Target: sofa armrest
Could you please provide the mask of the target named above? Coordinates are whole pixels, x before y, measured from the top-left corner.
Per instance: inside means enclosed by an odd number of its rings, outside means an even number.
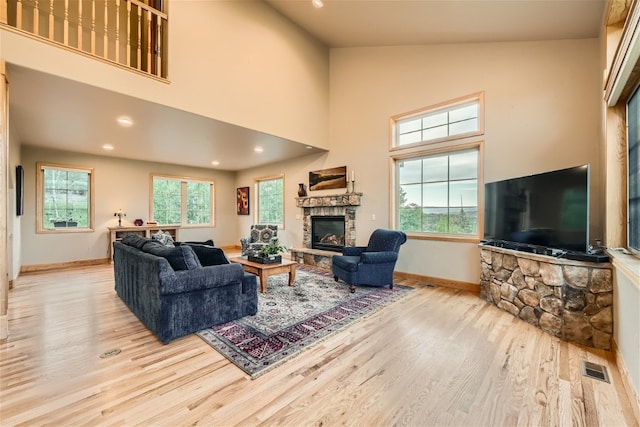
[[[344,256],[359,256],[363,253],[366,248],[367,247],[361,246],[344,246],[342,252]]]
[[[384,251],[380,252],[363,252],[361,255],[361,262],[365,264],[374,264],[391,263],[397,261],[398,253],[391,251]]]
[[[176,280],[172,282],[163,282],[161,285],[160,294],[164,295],[181,293],[232,285],[240,285],[244,276],[244,270],[240,264],[227,264],[223,265],[217,265],[204,267],[190,270],[178,271],[175,272]]]

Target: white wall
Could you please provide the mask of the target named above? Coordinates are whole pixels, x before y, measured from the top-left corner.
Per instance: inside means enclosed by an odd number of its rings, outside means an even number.
[[[117,226],[117,218],[112,215],[121,208],[128,214],[123,220],[123,225],[133,225],[133,221],[138,218],[146,222],[149,218],[149,185],[151,173],[211,179],[215,182],[216,227],[182,228],[179,235],[180,240],[205,240],[211,238],[217,246],[236,245],[237,241],[235,202],[235,173],[172,165],[128,160],[46,149],[24,145],[22,149],[21,159],[25,172],[25,213],[21,220],[22,266],[82,260],[100,259],[108,256],[109,240],[107,227]],[[36,233],[36,161],[50,162],[94,168],[95,178],[95,231],[88,233],[56,233],[40,234]]]
[[[253,0],[233,1],[202,0],[198,1],[172,1],[170,5],[169,24],[169,84],[161,82],[31,38],[0,28],[0,57],[7,62],[187,111],[321,148],[328,148],[328,49],[316,41],[265,3]]]
[[[20,149],[20,145],[17,137],[10,126],[9,131],[9,160],[8,165],[9,183],[9,187],[7,211],[7,228],[8,266],[8,274],[9,280],[15,280],[19,274],[22,261],[21,248],[21,228],[22,216],[16,216],[16,207],[17,201],[15,185],[16,173],[16,166],[21,164]]]

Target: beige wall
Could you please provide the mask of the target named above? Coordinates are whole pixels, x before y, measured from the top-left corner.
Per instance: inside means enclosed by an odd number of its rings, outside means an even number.
[[[123,220],[123,225],[133,225],[134,219],[141,218],[146,222],[149,218],[149,177],[151,173],[157,173],[198,178],[212,179],[215,183],[216,226],[181,229],[180,240],[203,240],[212,238],[217,246],[236,245],[235,178],[234,173],[171,165],[129,160],[52,150],[23,145],[21,158],[25,173],[25,213],[21,219],[22,265],[26,266],[62,262],[107,258],[109,244],[107,227],[117,226],[117,219],[113,215],[120,207],[128,214]],[[95,178],[95,231],[88,233],[75,233],[41,234],[36,233],[36,202],[35,198],[36,180],[36,161],[50,162],[94,168]]]
[[[321,148],[328,148],[328,50],[262,1],[208,1],[171,1],[169,31],[169,84],[157,81],[76,53],[29,38],[4,29],[0,29],[1,58],[12,64],[18,65],[169,106]],[[173,28],[190,29],[187,31],[172,31]]]
[[[331,150],[327,160],[328,165],[347,164],[355,170],[358,190],[364,192],[363,205],[358,212],[358,241],[364,241],[372,229],[389,225],[389,117],[401,113],[480,91],[485,93],[484,177],[486,182],[588,163],[592,166],[592,183],[591,238],[602,236],[602,197],[598,183],[601,165],[599,149],[601,127],[599,45],[596,39],[587,40],[348,49],[331,50],[331,93],[330,124]],[[397,269],[406,272],[476,283],[480,273],[479,253],[475,244],[411,240],[403,247]]]

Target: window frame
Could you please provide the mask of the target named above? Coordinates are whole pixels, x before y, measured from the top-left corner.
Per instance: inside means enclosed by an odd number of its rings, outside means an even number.
[[[485,112],[484,103],[484,92],[478,92],[415,110],[390,116],[390,124],[389,151],[397,151],[411,149],[428,145],[468,138],[476,136],[484,135],[484,116]],[[454,110],[458,106],[469,103],[476,101],[478,106],[478,129],[474,131],[437,138],[420,141],[414,143],[401,145],[398,144],[398,128],[400,123],[408,120],[441,112],[446,112]]]
[[[400,230],[398,206],[399,172],[397,166],[398,161],[402,161],[421,158],[441,154],[454,154],[461,151],[477,150],[477,160],[478,164],[477,175],[477,197],[478,221],[476,234],[464,234],[446,233],[406,231],[408,238],[422,240],[433,240],[462,242],[479,243],[482,238],[484,230],[484,182],[483,165],[484,141],[476,141],[463,144],[458,144],[454,146],[442,147],[428,150],[414,151],[390,156],[390,168],[391,174],[390,178],[391,186],[390,217],[394,228]]]
[[[215,215],[216,211],[215,200],[215,180],[207,178],[190,177],[155,173],[151,173],[149,184],[149,218],[154,218],[154,178],[170,180],[180,181],[181,195],[181,223],[177,224],[157,224],[160,226],[179,226],[182,228],[192,228],[215,227],[216,222]],[[186,190],[188,182],[193,182],[208,183],[211,189],[210,198],[210,223],[192,224],[187,223],[188,216],[187,207],[187,192]]]
[[[255,198],[254,200],[256,208],[254,210],[254,223],[259,224],[266,224],[259,221],[260,215],[260,182],[281,179],[283,191],[282,196],[282,223],[278,224],[272,223],[265,223],[268,224],[277,225],[279,230],[285,230],[285,215],[286,209],[285,202],[286,204],[285,193],[285,177],[284,172],[280,174],[267,176],[256,178],[254,180],[254,192]]]
[[[95,172],[94,168],[73,165],[44,162],[39,162],[36,162],[36,233],[43,234],[47,234],[52,233],[56,234],[63,233],[83,233],[95,231]],[[87,216],[88,223],[88,227],[72,227],[48,228],[44,226],[44,209],[45,205],[44,200],[45,193],[44,188],[44,173],[45,169],[54,169],[81,172],[86,172],[89,176],[89,199],[88,206],[89,212]]]
[[[631,153],[632,149],[640,150],[640,143],[637,141],[630,141],[629,125],[630,117],[630,105],[632,100],[638,102],[640,111],[640,85],[637,85],[628,98],[625,103],[626,135],[625,134],[626,144],[626,191],[626,234],[626,248],[637,257],[640,256],[640,242],[635,242],[639,247],[632,247],[632,237],[631,232],[634,230],[640,230],[640,224],[634,223],[632,226],[632,221],[638,218],[632,218],[631,211],[631,200],[632,196],[631,192],[632,182]],[[640,121],[636,117],[636,126]],[[640,187],[640,182],[635,185]],[[635,144],[632,148],[632,143]],[[639,97],[636,99],[633,97]]]

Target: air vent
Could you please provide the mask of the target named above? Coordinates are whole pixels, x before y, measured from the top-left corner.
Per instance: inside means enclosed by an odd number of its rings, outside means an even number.
[[[610,383],[606,367],[605,366],[586,361],[582,361],[582,372],[584,376],[592,378],[609,383]]]

